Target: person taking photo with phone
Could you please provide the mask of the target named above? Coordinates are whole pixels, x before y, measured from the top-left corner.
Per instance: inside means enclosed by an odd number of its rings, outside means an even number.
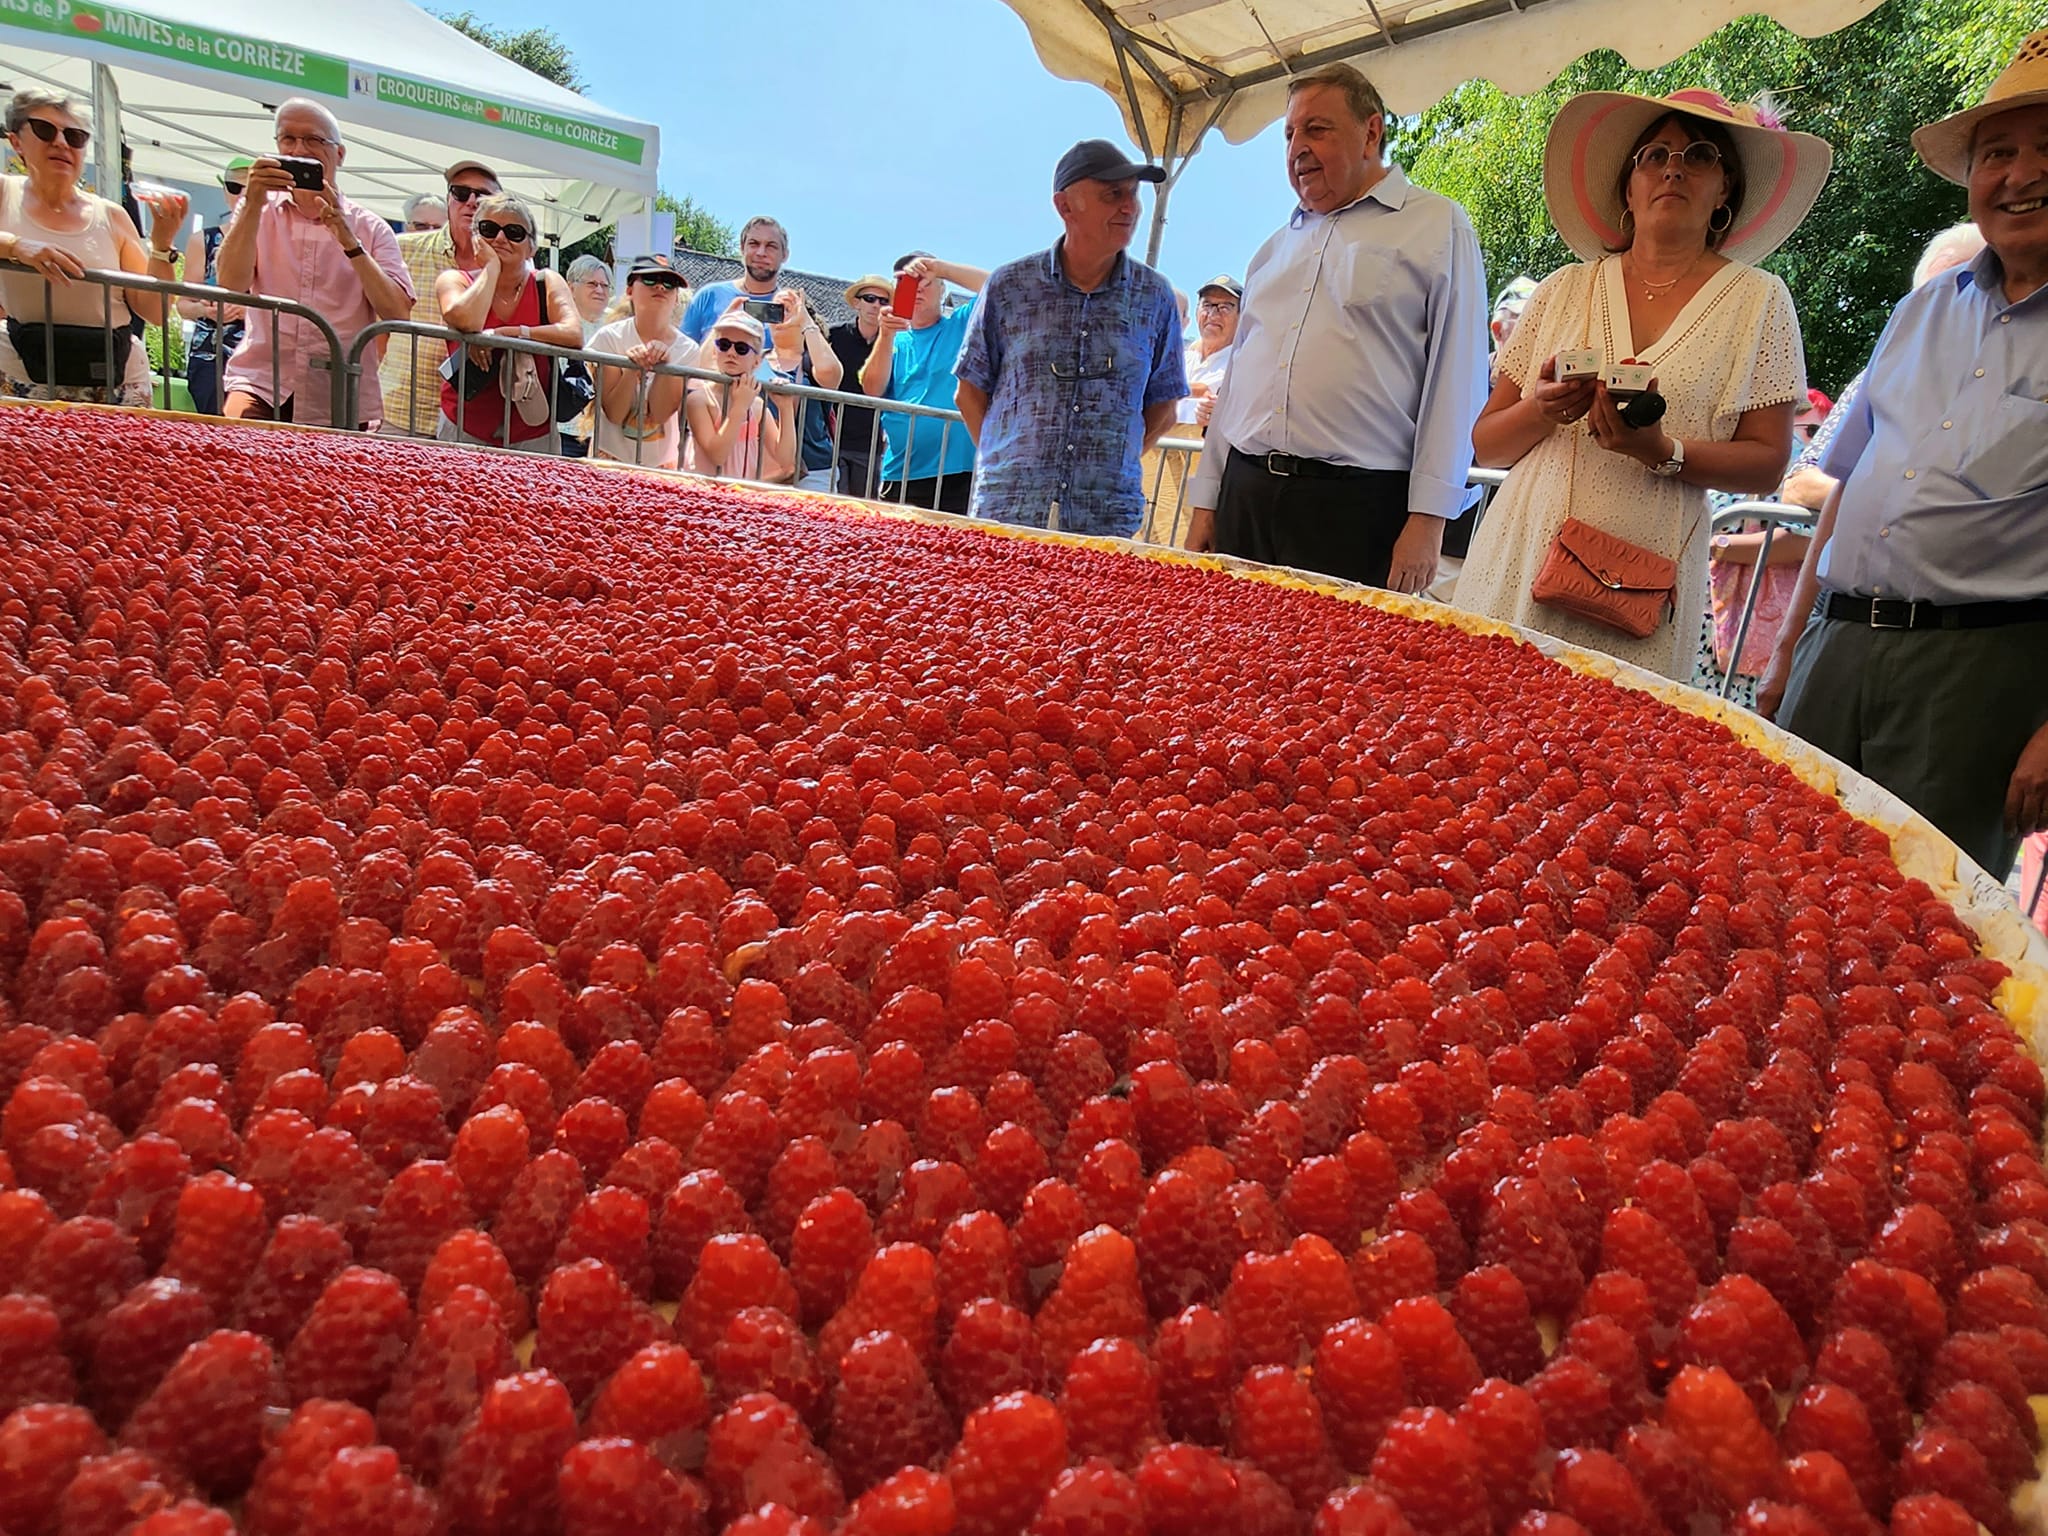
[[[345,353],[361,330],[377,321],[405,319],[412,311],[416,291],[388,222],[342,195],[336,181],[346,153],[337,118],[311,99],[290,98],[274,114],[276,154],[258,157],[246,172],[244,203],[220,245],[216,266],[221,287],[297,301],[329,319]],[[332,370],[345,366],[346,358],[327,359],[327,342],[318,328],[304,319],[257,308],[249,314],[246,334],[226,369],[224,414],[232,419],[265,419],[369,428],[383,415],[378,375],[364,371],[356,423],[331,422]]]
[[[841,389],[845,369],[799,287],[784,287],[764,318],[770,340],[769,367],[780,383],[827,389]],[[784,396],[771,399],[771,409],[793,412],[802,445],[797,484],[802,489],[824,492],[833,490],[833,457],[831,407],[819,402]]]
[[[686,308],[680,328],[694,341],[702,345],[714,322],[732,308],[734,298],[773,302],[782,288],[781,275],[789,254],[788,233],[779,221],[763,214],[749,219],[741,228],[739,244],[743,273],[740,279],[706,283],[697,290]]]
[[[976,305],[972,298],[947,313],[944,306],[949,282],[977,295],[989,278],[986,271],[917,252],[900,257],[894,266],[900,292],[905,274],[916,280],[915,297],[907,314],[897,306],[894,295],[878,319],[876,340],[859,373],[861,391],[870,396],[950,410],[956,408],[959,379],[954,374]],[[975,441],[964,427],[929,418],[882,412],[882,429],[885,441],[881,465],[881,499],[963,514],[968,510],[975,462]]]

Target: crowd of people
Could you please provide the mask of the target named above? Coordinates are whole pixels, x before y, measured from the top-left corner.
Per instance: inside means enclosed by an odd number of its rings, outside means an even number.
[[[2048,148],[2048,29],[2030,37],[1981,103],[1913,134],[1923,164],[1966,189],[1972,223],[1938,235],[1863,372],[1832,402],[1806,380],[1799,320],[1785,284],[1759,266],[1806,217],[1832,167],[1828,143],[1710,91],[1583,93],[1562,107],[1547,137],[1543,193],[1576,263],[1492,290],[1465,210],[1385,160],[1386,108],[1363,73],[1336,63],[1291,78],[1283,135],[1293,211],[1236,276],[1218,275],[1188,299],[1130,253],[1142,185],[1164,177],[1101,139],[1074,145],[1051,177],[1057,239],[990,272],[916,250],[845,288],[851,318],[828,330],[785,274],[790,237],[773,217],[740,231],[741,276],[691,292],[666,256],[633,261],[619,296],[603,263],[539,268],[532,210],[475,159],[448,168],[445,197],[408,204],[401,233],[344,196],[341,126],[317,103],[290,100],[276,111],[276,153],[229,164],[233,216],[178,253],[182,207],[153,209],[148,239],[120,208],[76,190],[88,132],[63,97],[17,94],[6,127],[29,174],[0,183],[0,256],[33,269],[0,277],[8,314],[38,318],[47,277],[61,341],[53,358],[11,317],[0,373],[9,392],[134,399],[134,354],[117,380],[83,376],[61,337],[98,321],[99,297],[65,281],[88,265],[162,276],[200,265],[224,287],[300,300],[331,318],[345,345],[373,321],[407,318],[476,336],[590,349],[632,367],[586,366],[479,343],[392,347],[358,393],[358,427],[801,485],[1067,531],[1152,538],[1436,598],[1687,680],[1702,666],[1755,674],[1754,707],[1900,794],[1989,870],[2010,869],[2020,836],[2048,827]],[[325,423],[312,326],[256,308],[214,320],[223,415]],[[1811,533],[1710,532],[1712,497],[1748,495],[1815,510]],[[1753,587],[1756,617],[1739,655],[1728,622]],[[113,304],[158,320],[159,296],[133,288]],[[1474,465],[1506,472],[1481,517]],[[1200,455],[1160,458],[1168,434],[1201,437]]]

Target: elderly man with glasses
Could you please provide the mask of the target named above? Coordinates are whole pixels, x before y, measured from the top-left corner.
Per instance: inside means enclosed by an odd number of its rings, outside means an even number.
[[[444,171],[446,225],[400,234],[397,243],[416,296],[409,318],[417,323],[438,326],[445,323],[435,290],[440,274],[451,270],[473,275],[483,267],[487,253],[473,235],[475,212],[482,199],[502,190],[496,171],[480,161],[464,158]],[[394,435],[434,437],[440,420],[441,379],[439,369],[447,351],[441,342],[401,336],[388,339],[379,373],[387,406],[385,431]]]
[[[412,312],[415,294],[395,237],[386,220],[342,195],[336,183],[345,154],[339,123],[324,106],[295,97],[277,107],[274,119],[277,154],[257,157],[246,173],[244,203],[220,244],[216,266],[221,287],[298,301],[329,319],[345,352],[358,334],[375,321],[402,319]],[[305,424],[369,426],[382,414],[381,395],[375,375],[365,374],[356,423],[331,422],[331,383],[347,357],[329,359],[324,335],[307,320],[257,308],[247,316],[247,333],[226,369],[224,414],[234,419],[277,419]],[[282,164],[280,157],[314,163],[318,184],[307,166]]]

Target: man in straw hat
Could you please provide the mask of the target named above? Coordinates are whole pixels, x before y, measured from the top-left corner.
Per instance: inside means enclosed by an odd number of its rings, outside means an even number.
[[[2020,837],[2048,825],[2048,28],[2031,35],[1979,105],[1917,130],[1913,147],[1936,174],[1963,186],[1987,248],[1973,261],[1918,287],[1897,308],[1874,352],[1861,395],[1821,465],[1841,483],[1826,501],[1792,601],[1794,613],[1814,608],[1803,632],[1782,637],[1759,693],[1759,710],[1898,793],[1996,877],[2009,871]]]

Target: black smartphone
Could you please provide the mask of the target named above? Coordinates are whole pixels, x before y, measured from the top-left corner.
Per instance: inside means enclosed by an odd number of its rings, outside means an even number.
[[[779,325],[785,321],[785,307],[782,303],[774,301],[748,300],[743,302],[743,312],[767,325]]]
[[[308,157],[280,155],[275,157],[278,164],[290,174],[296,187],[303,190],[316,191],[324,189],[325,181],[324,165],[319,160]]]

